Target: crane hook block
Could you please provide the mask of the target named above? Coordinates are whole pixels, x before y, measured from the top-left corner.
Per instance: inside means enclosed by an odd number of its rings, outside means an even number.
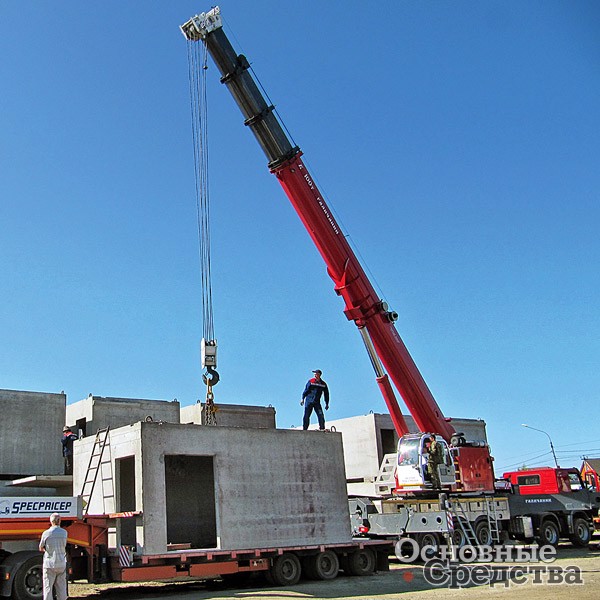
[[[206,373],[203,374],[202,378],[205,385],[215,386],[219,382],[220,378],[219,373],[213,368],[207,365],[206,369]]]
[[[210,367],[215,368],[217,367],[217,340],[206,340],[204,337],[201,342],[201,363],[203,368],[206,368]]]

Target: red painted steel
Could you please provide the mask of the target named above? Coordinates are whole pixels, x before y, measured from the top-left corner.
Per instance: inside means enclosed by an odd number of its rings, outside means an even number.
[[[107,544],[108,527],[104,519],[91,519],[83,520],[64,518],[61,525],[68,531],[68,543],[86,547],[92,547],[98,544]],[[0,519],[0,541],[21,540],[39,540],[42,534],[50,525],[47,518],[32,518],[17,519]]]
[[[175,565],[161,565],[157,566],[137,566],[112,570],[111,574],[113,581],[127,582],[146,581],[150,581],[166,579],[171,579],[181,575],[183,577],[188,576],[188,572],[179,573]]]
[[[555,494],[564,493],[571,493],[572,491],[569,474],[579,476],[579,471],[575,468],[540,467],[504,473],[502,478],[509,480],[512,485],[518,486],[518,494],[523,495]]]
[[[470,447],[459,447],[455,449],[456,454],[455,459],[457,465],[458,477],[460,481],[460,491],[494,491],[494,475],[491,457],[488,446],[482,447]]]
[[[455,430],[445,418],[398,333],[386,310],[317,187],[301,159],[301,151],[294,158],[273,170],[327,266],[328,273],[335,285],[335,291],[344,299],[346,316],[360,327],[366,327],[377,353],[421,431],[438,433],[449,441]],[[403,436],[403,417],[397,402],[384,393],[387,406],[399,434]]]

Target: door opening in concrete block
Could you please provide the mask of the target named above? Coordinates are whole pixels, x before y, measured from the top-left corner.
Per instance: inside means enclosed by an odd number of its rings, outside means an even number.
[[[77,434],[81,437],[85,437],[87,435],[86,432],[86,418],[81,418],[76,421],[76,430]]]
[[[214,466],[213,456],[165,455],[166,512],[167,516],[167,544],[189,544],[189,548],[217,548],[216,504],[215,499]]]
[[[116,459],[117,493],[117,512],[136,511],[135,476],[135,456]],[[120,532],[120,543],[123,545],[136,545],[136,518],[123,518],[118,520]]]
[[[397,452],[397,447],[398,439],[396,433],[393,429],[380,429],[381,449],[383,455]],[[380,460],[384,457],[381,455]]]

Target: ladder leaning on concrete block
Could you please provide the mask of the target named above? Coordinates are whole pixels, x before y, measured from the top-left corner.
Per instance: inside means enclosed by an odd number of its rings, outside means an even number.
[[[114,487],[112,473],[112,463],[110,455],[110,427],[97,430],[95,439],[82,488],[81,495],[83,502],[83,515],[88,514],[91,499],[98,477],[99,472],[101,481],[104,513],[111,512],[106,510],[106,499],[114,499]],[[108,444],[109,452],[105,456],[105,449]]]

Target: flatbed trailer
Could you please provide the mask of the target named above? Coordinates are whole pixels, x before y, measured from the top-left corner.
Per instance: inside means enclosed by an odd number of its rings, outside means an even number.
[[[230,550],[212,549],[192,549],[180,544],[161,554],[134,554],[128,546],[109,548],[108,539],[109,528],[114,526],[116,519],[140,515],[138,513],[120,513],[108,515],[77,517],[64,517],[61,524],[68,532],[69,581],[85,580],[93,583],[106,582],[133,582],[166,580],[187,578],[196,580],[234,577],[262,571],[271,585],[295,585],[303,575],[309,579],[328,580],[335,578],[340,570],[350,575],[367,575],[379,570],[389,570],[388,557],[393,551],[392,543],[385,540],[355,539],[344,543],[337,543]],[[0,596],[21,600],[40,600],[42,596],[42,555],[37,548],[42,532],[49,527],[48,517],[4,517],[0,515]],[[22,542],[31,541],[31,549],[10,552],[2,548],[2,542]]]
[[[115,557],[110,557],[110,580],[123,582],[165,580],[184,577],[199,579],[219,577],[263,571],[273,585],[295,585],[303,575],[310,579],[327,580],[335,578],[341,568],[347,574],[359,576],[367,575],[379,570],[389,570],[388,557],[394,547],[389,541],[356,539],[346,543],[228,550],[208,549],[170,551],[162,554],[145,555],[132,559],[129,565],[120,563]]]

